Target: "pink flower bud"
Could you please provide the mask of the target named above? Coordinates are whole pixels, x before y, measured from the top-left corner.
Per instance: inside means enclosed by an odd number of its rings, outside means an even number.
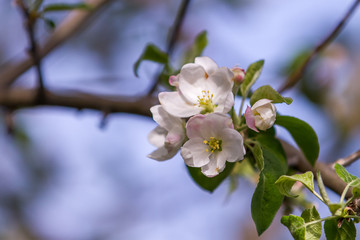
[[[233,80],[236,84],[240,84],[244,80],[245,74],[245,70],[241,68],[237,67],[234,67],[230,70],[232,71],[234,75]]]

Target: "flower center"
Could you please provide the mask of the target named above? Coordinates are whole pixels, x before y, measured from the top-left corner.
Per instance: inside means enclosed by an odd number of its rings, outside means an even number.
[[[198,106],[203,108],[203,111],[202,109],[201,114],[204,114],[214,112],[214,110],[218,105],[213,103],[213,94],[210,94],[209,90],[205,91],[204,89],[202,92],[202,97],[198,96]]]
[[[216,151],[220,151],[218,152],[222,151],[222,141],[221,139],[217,139],[213,137],[209,137],[211,138],[208,140],[204,140],[203,143],[209,146],[209,148],[205,150],[207,151],[206,152],[212,151],[210,152],[212,153]]]

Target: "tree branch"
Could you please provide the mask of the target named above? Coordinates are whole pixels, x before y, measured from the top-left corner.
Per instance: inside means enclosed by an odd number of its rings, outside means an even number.
[[[190,1],[191,0],[183,0],[178,10],[178,12],[176,18],[174,22],[174,26],[172,29],[170,37],[167,46],[167,53],[169,58],[169,60],[175,46],[177,40],[178,40],[181,28],[182,25],[185,17],[186,12],[187,12]],[[152,95],[155,91],[159,83],[160,79],[160,75],[159,73],[154,82],[150,88],[149,93],[149,95]]]
[[[25,26],[26,31],[28,36],[30,46],[29,51],[29,53],[36,68],[37,75],[38,79],[38,83],[39,85],[37,97],[37,102],[41,102],[44,101],[44,92],[45,88],[44,83],[42,71],[41,60],[39,56],[37,44],[35,38],[35,34],[36,18],[32,17],[27,7],[24,2],[24,0],[18,0],[17,3],[21,11],[24,18]]]
[[[306,70],[306,69],[311,61],[315,56],[326,48],[339,34],[343,29],[348,20],[353,13],[355,9],[356,9],[360,2],[360,0],[355,0],[355,1],[339,23],[329,35],[313,50],[299,67],[293,71],[284,84],[280,87],[278,91],[281,93],[288,89],[292,87],[298,82],[300,81],[304,74]]]
[[[100,10],[107,4],[113,0],[87,0],[86,3],[92,6],[92,10],[88,11],[80,10],[73,10],[63,22],[59,25],[42,46],[39,46],[39,59],[43,58],[58,46],[64,42],[78,31],[92,16]],[[33,59],[30,56],[23,59],[9,63],[4,66],[0,70],[0,88],[9,87],[18,77],[29,69],[34,63]]]
[[[354,153],[344,158],[341,158],[334,162],[333,166],[337,163],[345,167],[345,166],[349,166],[350,165],[359,159],[360,159],[360,150],[359,150]]]
[[[107,113],[128,113],[141,115],[151,117],[150,108],[152,106],[158,104],[157,98],[152,96],[129,97],[119,96],[114,96],[98,95],[74,91],[66,91],[66,93],[57,92],[45,90],[44,92],[45,96],[45,101],[40,103],[35,102],[37,93],[36,89],[21,89],[18,88],[14,89],[9,89],[5,91],[0,91],[0,105],[11,109],[28,108],[40,106],[55,106],[72,108],[77,109],[91,109],[101,111]]]

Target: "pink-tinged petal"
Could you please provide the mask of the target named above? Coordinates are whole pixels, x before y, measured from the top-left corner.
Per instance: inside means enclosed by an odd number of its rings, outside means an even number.
[[[161,105],[156,105],[152,107],[151,106],[150,110],[153,116],[154,121],[164,128],[168,131],[169,131],[176,126],[177,127],[181,127],[183,124],[183,120],[179,118],[175,117],[171,115],[167,112],[165,110]]]
[[[259,100],[252,106],[252,110],[254,110],[254,109],[267,104],[272,102],[272,100],[266,99],[261,99]]]
[[[208,124],[205,119],[206,119],[207,116],[206,115],[198,114],[189,119],[186,125],[186,133],[189,139],[193,138],[197,138],[200,137],[204,140],[210,137],[212,133],[211,128],[206,124]]]
[[[180,131],[178,131],[178,129],[173,130],[175,131],[170,131],[166,136],[165,142],[171,145],[175,145],[183,141],[185,137],[185,133],[184,130]]]
[[[220,153],[226,153],[227,155],[227,161],[232,162],[238,161],[244,159],[245,151],[243,143],[243,138],[240,133],[233,129],[228,128],[223,130],[222,135],[222,152]]]
[[[219,137],[220,133],[223,128],[233,128],[233,124],[231,118],[225,114],[217,113],[210,113],[212,114],[204,115],[198,114],[189,119],[186,126],[186,133],[189,138],[201,137],[203,140],[207,140],[211,137]]]
[[[153,145],[158,148],[164,146],[165,141],[167,132],[165,129],[159,126],[156,127],[156,128],[151,131],[148,135],[148,141]]]
[[[202,167],[201,168],[202,173],[206,176],[208,177],[212,177],[216,176],[225,169],[226,163],[226,154],[221,154],[221,152],[219,153],[210,155],[210,162],[206,165]]]
[[[183,140],[179,141],[174,144],[170,144],[165,142],[167,131],[163,128],[158,126],[153,130],[149,133],[148,138],[149,142],[158,148],[150,154],[149,153],[148,157],[159,161],[167,160],[171,158],[177,153],[181,146]]]
[[[159,100],[162,106],[167,112],[176,117],[183,118],[189,117],[199,113],[203,110],[202,109],[187,102],[184,99],[180,94],[179,92],[162,92],[160,93],[159,94]]]
[[[259,132],[255,125],[255,117],[250,107],[248,105],[245,112],[245,117],[247,126],[251,129],[256,132]]]
[[[199,64],[200,65],[204,68],[208,75],[210,75],[214,73],[218,68],[218,66],[211,58],[204,56],[202,57],[196,57],[195,60],[195,64]]]
[[[178,87],[179,77],[177,75],[173,75],[169,77],[169,83],[171,86]]]
[[[186,164],[191,167],[201,167],[209,163],[210,159],[209,158],[210,153],[206,151],[207,147],[206,143],[205,145],[202,138],[193,138],[191,139],[190,139],[186,142],[185,143],[181,149],[181,154]]]

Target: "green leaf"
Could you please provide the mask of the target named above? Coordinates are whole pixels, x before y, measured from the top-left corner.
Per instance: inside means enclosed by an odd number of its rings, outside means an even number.
[[[314,206],[310,209],[305,209],[302,214],[301,217],[293,215],[286,216],[282,216],[281,223],[287,227],[294,238],[296,240],[319,240],[321,236],[322,230],[322,226],[321,222],[314,223],[309,225],[306,225],[306,223],[309,223],[320,219],[320,216],[315,207]]]
[[[289,97],[283,97],[275,90],[269,85],[265,85],[255,90],[250,99],[250,104],[252,105],[261,99],[267,99],[272,100],[272,103],[282,103],[284,102],[289,105],[290,104],[291,104],[293,100]]]
[[[337,210],[341,209],[340,210],[344,207],[343,205],[345,204],[339,203],[331,203],[327,205],[329,206],[328,207],[330,211],[332,214],[332,215],[336,215]],[[342,212],[338,213],[341,214],[341,213]]]
[[[343,222],[341,228],[338,228],[338,221],[335,219],[331,219],[333,220],[329,220],[325,221],[324,228],[327,240],[355,240],[356,236],[356,229],[353,221],[347,222],[345,219]]]
[[[304,154],[309,163],[314,166],[319,154],[319,149],[320,149],[317,135],[311,126],[305,122],[301,120],[294,117],[288,116],[282,116],[278,115],[275,124],[284,127],[291,135],[301,150]]]
[[[292,215],[288,215],[290,216],[283,216],[281,219],[281,223],[287,227],[294,238],[296,240],[305,240],[305,225],[304,227],[305,222],[304,219],[298,216]]]
[[[313,175],[314,174],[310,171],[307,172],[303,174],[297,174],[290,176],[282,175],[275,183],[280,192],[284,195],[290,197],[296,197],[299,195],[295,195],[291,193],[291,189],[294,184],[298,181],[300,182],[312,192],[314,192]]]
[[[203,51],[207,45],[208,44],[207,33],[206,31],[201,31],[196,37],[193,44],[190,49],[186,52],[184,59],[184,63],[194,62],[194,59],[202,54]]]
[[[351,174],[341,165],[337,163],[336,163],[334,167],[337,174],[343,181],[347,183],[351,183],[353,181],[357,179],[359,179],[359,178]]]
[[[135,62],[134,67],[134,72],[137,77],[138,77],[138,69],[142,61],[147,60],[163,64],[167,65],[168,63],[168,54],[159,49],[158,47],[153,44],[148,44],[145,48],[145,49],[137,61]]]
[[[85,3],[78,3],[70,4],[61,3],[57,4],[51,4],[45,5],[42,11],[43,13],[47,12],[56,11],[65,11],[77,9],[86,10],[91,10],[92,8],[91,6]]]
[[[321,171],[317,171],[317,177],[318,185],[321,196],[322,197],[324,201],[327,205],[330,204],[330,200],[327,194],[324,183],[323,182],[320,172]]]
[[[207,177],[201,172],[201,168],[187,167],[188,170],[193,180],[202,188],[207,191],[212,192],[223,182],[225,178],[229,176],[232,171],[234,167],[235,163],[227,162],[224,171],[220,173],[220,174],[216,176],[211,178]]]
[[[354,197],[356,197],[360,196],[360,179],[357,177],[351,174],[341,165],[336,163],[334,167],[337,174],[343,181],[349,184],[353,188],[352,192]]]
[[[322,230],[322,226],[321,222],[320,222],[309,225],[307,225],[305,229],[305,239],[308,240],[319,240],[321,236]],[[320,218],[320,216],[318,212],[315,207],[314,205],[311,209],[305,209],[302,214],[301,216],[305,221],[305,223],[307,223],[321,219]]]
[[[264,64],[264,60],[260,60],[254,63],[253,63],[247,68],[243,83],[242,83],[240,88],[243,98],[247,98],[246,97],[251,87],[256,81],[260,75],[262,69]]]
[[[282,175],[287,172],[287,166],[285,154],[279,141],[272,136],[260,134],[257,138],[262,148],[264,159],[264,168],[260,174],[260,178],[252,198],[251,209],[252,217],[254,221],[259,235],[261,235],[271,224],[276,213],[282,204],[283,196],[274,186],[275,181]]]
[[[264,159],[263,152],[259,143],[257,142],[256,142],[253,148],[250,148],[251,152],[252,152],[257,165],[260,171],[262,171],[264,167]]]

